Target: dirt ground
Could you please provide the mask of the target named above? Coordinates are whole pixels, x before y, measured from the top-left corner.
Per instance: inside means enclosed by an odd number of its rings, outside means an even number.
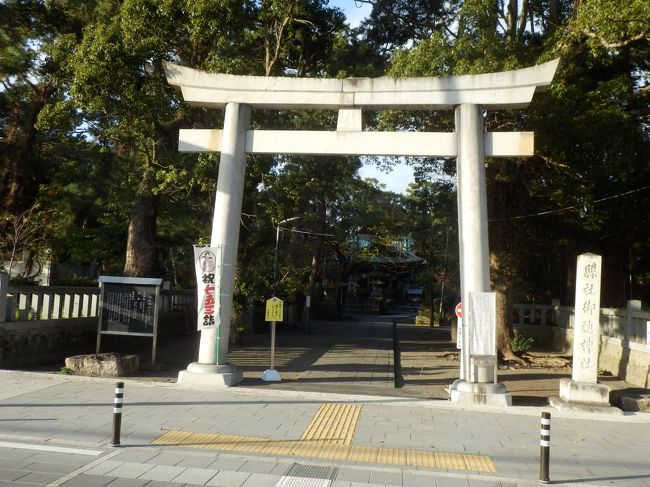
[[[459,351],[449,339],[448,330],[417,326],[406,326],[400,325],[400,332],[402,347],[401,359],[405,382],[403,392],[418,397],[448,398],[447,388],[459,375]],[[561,378],[571,378],[572,370],[572,356],[547,350],[541,350],[534,348],[523,356],[525,363],[508,362],[498,366],[498,381],[504,383],[507,389],[513,395],[513,405],[546,405],[550,396],[559,395],[559,383]],[[607,385],[613,390],[631,388],[636,386],[620,380],[607,371],[599,371],[598,381]]]
[[[403,385],[395,389],[393,343],[390,323],[373,323],[373,317],[366,317],[365,321],[355,318],[339,322],[313,321],[309,336],[301,330],[279,328],[277,338],[276,367],[282,374],[282,383],[271,384],[260,381],[261,373],[269,367],[270,349],[270,337],[268,333],[249,334],[239,343],[232,346],[229,355],[229,361],[244,370],[244,386],[330,392],[335,388],[343,393],[443,399],[448,399],[448,388],[459,376],[459,352],[450,340],[451,329],[399,324],[398,328]],[[511,394],[515,405],[546,405],[549,396],[558,395],[560,378],[571,378],[571,356],[533,348],[525,357],[526,364],[511,363],[500,365],[498,371],[498,381],[504,383]],[[199,334],[195,333],[159,343],[157,366],[149,367],[151,346],[149,342],[130,351],[140,354],[141,370],[134,379],[152,381],[176,382],[179,372],[198,357]],[[606,371],[600,371],[598,380],[613,389],[624,389],[636,386],[619,380]],[[59,372],[62,363],[29,369],[53,373]]]

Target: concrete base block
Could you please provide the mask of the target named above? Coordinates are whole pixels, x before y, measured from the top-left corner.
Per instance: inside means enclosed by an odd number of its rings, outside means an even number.
[[[571,402],[565,400],[559,396],[551,396],[549,399],[549,404],[559,411],[578,413],[593,413],[615,415],[623,415],[623,412],[619,408],[610,406],[609,404],[602,405],[604,404],[581,402]]]
[[[270,382],[279,382],[281,381],[281,377],[277,370],[273,369],[269,369],[265,370],[261,377],[263,381]]]
[[[564,378],[560,380],[560,396],[552,396],[548,399],[550,405],[560,411],[608,414],[621,415],[622,411],[615,407],[610,406],[609,399],[609,387],[603,384],[580,382],[570,379]]]
[[[638,388],[627,388],[629,389],[616,390],[610,391],[610,400],[611,404],[618,407],[624,411],[650,413],[650,389]]]
[[[500,383],[472,383],[459,379],[452,384],[449,391],[451,401],[460,404],[479,404],[497,406],[512,406],[512,396],[507,390],[504,384]]]
[[[609,396],[610,388],[603,384],[584,382],[579,382],[563,377],[560,381],[560,398],[567,402],[591,403],[594,404],[609,406]]]
[[[217,387],[229,387],[237,384],[243,380],[243,374],[241,370],[230,364],[203,364],[196,362],[189,364],[187,370],[179,372],[177,383],[194,387],[202,388]]]

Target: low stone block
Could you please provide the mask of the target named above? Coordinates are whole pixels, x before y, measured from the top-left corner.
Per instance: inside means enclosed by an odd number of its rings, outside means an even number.
[[[624,411],[650,413],[650,389],[636,388],[630,388],[626,389],[616,390],[610,392],[610,402]]]
[[[139,370],[139,355],[124,355],[117,353],[102,353],[98,354],[80,355],[69,357],[65,359],[65,365],[77,375],[104,377],[118,377],[132,375]]]
[[[599,414],[618,416],[623,415],[622,409],[605,404],[589,402],[585,402],[567,401],[559,396],[551,396],[549,399],[549,404],[557,410],[566,412],[592,414],[594,413]]]
[[[560,379],[560,397],[564,400],[570,402],[589,403],[603,405],[609,405],[609,387],[603,384],[587,382],[580,382],[565,378]]]

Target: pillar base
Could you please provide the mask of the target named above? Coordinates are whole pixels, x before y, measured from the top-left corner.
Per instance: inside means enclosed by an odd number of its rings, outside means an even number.
[[[261,377],[263,381],[268,382],[280,382],[281,380],[280,374],[274,369],[268,369],[266,370],[265,370]]]
[[[241,370],[234,366],[229,364],[202,364],[198,362],[189,363],[187,370],[179,372],[177,383],[185,385],[203,387],[228,387],[236,385],[243,380],[243,374]]]
[[[572,379],[562,378],[559,385],[560,397],[567,402],[583,402],[609,406],[609,394],[610,388],[606,385],[593,382],[579,382]]]
[[[612,407],[609,402],[609,394],[610,388],[603,384],[587,382],[579,382],[572,379],[562,378],[560,381],[560,396],[551,396],[549,399],[549,404],[556,409],[562,411],[610,414],[621,415],[622,411],[616,407]]]
[[[452,384],[449,391],[451,402],[462,404],[502,406],[512,406],[512,396],[507,390],[504,384],[500,383],[476,383],[466,382],[465,380],[459,379]]]

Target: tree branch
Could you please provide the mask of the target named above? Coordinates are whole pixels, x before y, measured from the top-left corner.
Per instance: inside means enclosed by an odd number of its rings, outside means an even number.
[[[517,35],[517,39],[518,43],[521,43],[525,29],[526,21],[528,16],[529,4],[529,0],[522,0],[522,3],[520,15],[518,21]]]
[[[588,37],[595,40],[599,41],[602,46],[609,49],[620,49],[628,46],[637,42],[650,40],[650,37],[644,34],[640,34],[636,36],[627,39],[621,42],[617,43],[613,43],[609,42],[604,38],[591,31],[583,30],[583,33]]]

